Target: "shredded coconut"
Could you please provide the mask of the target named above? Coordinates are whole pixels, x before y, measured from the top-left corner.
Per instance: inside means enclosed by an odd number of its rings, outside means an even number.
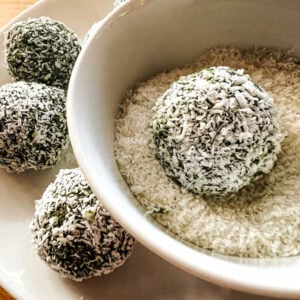
[[[277,49],[259,48],[245,50],[229,47],[227,48],[216,48],[209,51],[197,61],[187,67],[160,74],[141,84],[130,94],[122,106],[116,122],[115,154],[120,170],[133,193],[145,208],[145,213],[150,215],[160,224],[183,240],[216,253],[245,257],[285,257],[300,254],[300,191],[298,187],[300,180],[300,66],[297,60],[289,51]],[[219,196],[205,196],[195,195],[170,180],[157,159],[150,124],[153,114],[153,108],[158,98],[180,77],[217,65],[226,66],[237,69],[244,69],[251,77],[255,83],[261,86],[273,96],[281,129],[286,135],[276,163],[271,172],[234,194],[225,197]]]
[[[62,151],[67,147],[67,137],[68,133],[67,129],[66,110],[65,104],[66,99],[64,90],[54,87],[47,86],[43,84],[18,81],[20,82],[10,83],[0,87],[0,167],[12,172],[22,172],[28,169],[45,169],[54,166],[59,159]]]
[[[24,80],[31,82],[38,82],[67,89],[72,70],[81,49],[80,43],[78,37],[72,30],[62,23],[47,17],[40,17],[16,23],[11,26],[6,33],[4,42],[5,48],[5,56],[9,73],[15,81]]]
[[[35,247],[40,257],[63,276],[78,281],[92,277],[110,273],[123,264],[133,251],[134,239],[116,222],[104,208],[102,204],[96,197],[91,190],[80,169],[62,169],[57,176],[56,180],[48,186],[41,199],[36,201],[36,209],[34,217],[30,226]]]
[[[253,83],[249,75],[244,74],[244,69],[237,70],[227,67],[220,66],[210,68],[182,77],[177,81],[159,98],[154,107],[154,113],[151,124],[157,155],[166,173],[192,192],[202,194],[224,194],[237,191],[268,172],[272,169],[277,157],[283,137],[273,108],[273,99],[265,90]]]

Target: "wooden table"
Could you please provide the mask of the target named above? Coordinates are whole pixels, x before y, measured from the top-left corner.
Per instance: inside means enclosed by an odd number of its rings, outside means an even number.
[[[33,3],[36,0],[0,0],[0,27],[1,27],[20,12]],[[12,300],[13,298],[4,290],[0,287],[0,300]]]
[[[35,0],[0,0],[0,27],[1,27],[11,19],[31,4],[35,2]]]

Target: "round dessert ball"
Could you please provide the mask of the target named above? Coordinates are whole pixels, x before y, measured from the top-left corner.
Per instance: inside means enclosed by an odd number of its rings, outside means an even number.
[[[39,256],[64,277],[78,281],[92,277],[110,273],[123,264],[132,252],[134,244],[134,239],[113,219],[93,193],[79,168],[61,170],[53,183],[48,186],[41,199],[36,201],[36,209],[34,217],[30,227],[32,232],[33,240]]]
[[[15,81],[24,80],[31,82],[37,82],[66,89],[67,88],[73,67],[81,49],[79,41],[75,33],[69,28],[59,21],[53,20],[47,17],[41,17],[17,23],[11,26],[5,34],[5,51],[7,64],[9,72]]]
[[[21,172],[27,169],[44,169],[55,165],[67,143],[66,99],[64,90],[59,88],[46,86],[45,84],[21,82],[10,83],[0,87],[0,166],[11,172]]]
[[[264,89],[253,83],[249,75],[244,74],[244,70],[220,66],[208,68],[196,73],[180,77],[158,100],[155,106],[151,125],[157,156],[167,175],[190,191],[197,194],[217,195],[235,192],[272,169],[281,148],[281,143],[283,139],[273,105],[273,99]]]

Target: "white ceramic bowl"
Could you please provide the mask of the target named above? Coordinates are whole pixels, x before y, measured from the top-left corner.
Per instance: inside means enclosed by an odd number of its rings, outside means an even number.
[[[68,98],[68,118],[71,140],[79,163],[96,194],[103,199],[104,204],[117,220],[144,245],[173,264],[206,280],[224,286],[248,292],[275,296],[300,297],[300,257],[281,259],[244,259],[222,256],[212,256],[209,252],[194,248],[177,240],[143,214],[143,210],[134,199],[120,174],[113,154],[114,120],[118,106],[124,97],[127,90],[136,84],[163,70],[170,69],[186,64],[211,47],[218,45],[235,45],[241,47],[265,46],[294,47],[296,55],[300,55],[300,0],[216,0],[212,1],[202,0],[131,0],[107,16],[94,32],[78,60],[71,79]]]

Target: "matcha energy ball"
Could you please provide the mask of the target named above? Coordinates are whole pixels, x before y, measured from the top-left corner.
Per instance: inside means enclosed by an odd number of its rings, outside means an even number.
[[[196,73],[180,77],[158,100],[154,108],[154,113],[151,123],[157,156],[167,175],[189,190],[197,194],[225,194],[237,191],[254,180],[269,172],[272,168],[280,150],[283,136],[280,130],[273,105],[273,99],[264,89],[256,85],[242,69],[237,70],[221,66],[208,68]]]
[[[24,80],[31,82],[38,82],[67,89],[72,70],[81,49],[79,41],[75,33],[69,28],[61,22],[44,17],[31,19],[13,24],[8,30],[5,35],[5,51],[7,64],[9,72],[15,81]]]
[[[48,186],[41,199],[36,201],[36,209],[33,221],[30,226],[35,246],[40,257],[64,277],[78,281],[92,277],[110,273],[123,264],[130,255],[133,249],[134,243],[134,239],[113,219],[93,193],[79,168],[74,169],[62,169],[53,183]]]
[[[62,151],[65,147],[67,142],[66,98],[64,90],[54,87],[49,87],[44,84],[34,83],[30,83],[21,81],[4,85],[0,88],[0,167],[12,172],[21,172],[27,169],[44,169],[55,165]]]

